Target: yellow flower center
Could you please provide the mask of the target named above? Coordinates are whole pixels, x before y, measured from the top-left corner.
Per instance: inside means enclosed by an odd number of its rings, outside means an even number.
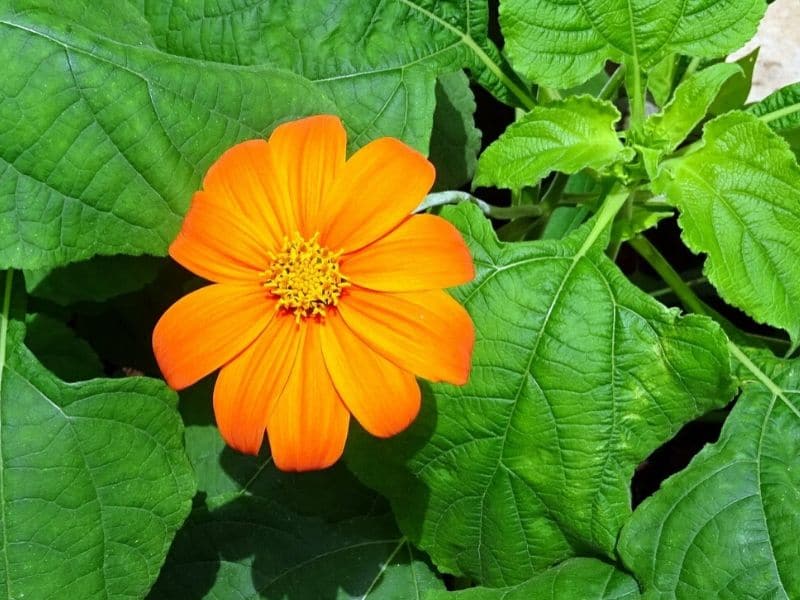
[[[324,318],[329,307],[336,306],[344,289],[350,285],[346,277],[340,272],[339,261],[342,251],[332,252],[318,243],[319,234],[315,233],[310,239],[305,240],[299,233],[295,233],[292,239],[284,238],[284,243],[279,253],[270,253],[271,263],[264,273],[265,279],[263,286],[274,296],[278,298],[277,308],[293,312],[298,323],[303,318],[318,316]]]

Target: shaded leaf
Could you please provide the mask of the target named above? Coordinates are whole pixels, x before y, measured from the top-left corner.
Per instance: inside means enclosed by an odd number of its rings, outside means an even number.
[[[473,115],[476,109],[475,98],[469,86],[469,80],[462,71],[440,75],[436,87],[436,108],[431,136],[429,158],[436,168],[435,191],[460,188],[471,180],[474,173],[481,142],[481,132],[475,126]]]
[[[660,183],[669,198],[681,211],[679,221],[685,242],[693,251],[706,253],[705,273],[724,299],[746,312],[757,321],[785,329],[796,342],[800,335],[800,223],[800,168],[785,142],[754,116],[737,112],[724,115],[706,124],[701,148],[666,164],[667,172]]]
[[[534,184],[551,172],[575,173],[584,168],[599,169],[612,163],[622,155],[624,149],[613,126],[620,118],[620,114],[612,104],[586,96],[578,96],[537,107],[508,127],[504,133],[484,151],[479,160],[477,173],[474,182],[475,186],[493,186],[515,189]]]
[[[427,600],[510,600],[562,600],[568,598],[579,598],[583,600],[638,600],[640,596],[636,581],[630,576],[599,560],[587,558],[576,558],[568,560],[537,575],[525,582],[512,587],[496,588],[477,588],[456,592],[436,592],[429,595]]]
[[[91,346],[63,322],[43,314],[29,314],[26,318],[25,344],[42,364],[45,368],[64,381],[70,382],[90,379],[103,376],[103,365]]]
[[[750,373],[744,372],[742,393],[726,422],[718,442],[703,449],[685,470],[667,480],[659,491],[640,505],[623,531],[619,547],[621,556],[644,586],[646,599],[679,599],[711,598],[746,600],[761,598],[789,599],[800,597],[800,572],[796,567],[800,558],[797,534],[800,529],[800,397],[800,361],[781,361],[763,352],[752,355],[753,361],[766,373],[773,387],[772,391]]]
[[[162,382],[143,378],[101,379],[67,385],[48,372],[23,345],[24,327],[19,321],[10,319],[11,272],[4,274],[5,293],[0,322],[0,394],[2,446],[0,477],[0,506],[2,521],[0,585],[8,598],[127,598],[143,596],[154,582],[174,534],[189,512],[194,486],[192,473],[182,447],[183,426],[175,408],[175,397]]]
[[[389,498],[405,535],[429,553],[441,571],[472,577],[484,585],[496,587],[522,583],[542,569],[588,550],[613,556],[617,534],[630,513],[630,480],[637,465],[688,421],[713,408],[724,405],[732,389],[724,334],[710,319],[696,316],[681,318],[633,286],[604,255],[602,245],[588,242],[586,225],[564,240],[501,244],[477,207],[464,205],[442,211],[461,230],[471,248],[478,269],[475,281],[455,291],[474,319],[477,337],[470,380],[463,388],[441,384],[426,386],[421,414],[407,432],[386,441],[352,433],[347,453],[348,463],[365,482]]]
[[[30,270],[24,272],[26,289],[28,294],[49,300],[63,306],[83,301],[99,302],[140,289],[155,280],[162,265],[162,261],[153,257],[133,257],[132,256],[102,256],[52,269]]]
[[[189,519],[179,533],[152,594],[152,599],[247,598],[302,600],[310,598],[421,599],[428,590],[444,588],[423,558],[399,532],[385,501],[359,484],[341,465],[324,471],[298,474],[278,472],[267,453],[257,457],[241,455],[224,445],[210,415],[211,393],[208,385],[199,385],[183,394],[182,409],[187,423],[186,448],[198,477],[199,494]]]

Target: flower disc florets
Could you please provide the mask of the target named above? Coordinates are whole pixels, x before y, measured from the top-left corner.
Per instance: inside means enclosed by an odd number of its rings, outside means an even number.
[[[279,253],[269,253],[272,261],[264,273],[265,280],[262,286],[278,299],[277,307],[293,313],[297,322],[306,317],[319,316],[324,318],[329,307],[336,306],[344,289],[350,285],[345,276],[341,273],[339,261],[342,252],[333,252],[318,243],[319,234],[315,234],[306,241],[298,232],[292,239],[286,238]]]

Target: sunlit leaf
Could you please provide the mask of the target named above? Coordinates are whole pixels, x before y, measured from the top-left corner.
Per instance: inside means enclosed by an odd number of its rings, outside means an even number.
[[[764,0],[741,2],[726,0],[586,0],[580,2],[555,2],[551,0],[501,0],[501,22],[509,54],[515,67],[536,83],[556,87],[572,87],[597,73],[608,59],[627,63],[633,68],[651,68],[673,53],[702,57],[724,56],[743,45],[753,36],[766,8]]]
[[[743,391],[726,422],[719,441],[703,449],[686,469],[666,481],[660,490],[638,507],[622,534],[619,551],[626,563],[643,584],[646,598],[688,600],[699,598],[742,599],[771,598],[792,599],[800,596],[800,572],[797,568],[800,552],[797,537],[800,523],[800,361],[781,361],[762,352],[753,355],[754,362],[766,373],[772,389],[743,369]]]
[[[535,108],[509,127],[498,140],[491,144],[480,157],[474,186],[492,186],[518,189],[526,185],[533,185],[552,171],[575,173],[584,168],[598,169],[610,164],[622,155],[624,149],[613,126],[620,118],[620,114],[612,104],[586,96],[577,96]]]
[[[312,83],[290,72],[263,66],[243,67],[186,59],[155,47],[146,22],[123,2],[66,2],[25,0],[0,4],[0,61],[6,66],[0,85],[0,206],[0,267],[41,269],[102,254],[164,254],[207,167],[237,141],[266,135],[278,122],[332,107]]]
[[[601,245],[588,243],[586,225],[561,241],[501,244],[476,206],[465,205],[443,212],[465,234],[478,268],[476,280],[454,292],[473,316],[477,337],[470,382],[461,388],[442,384],[426,386],[422,412],[409,431],[386,441],[363,435],[350,435],[348,463],[363,480],[389,498],[405,534],[429,553],[441,571],[473,577],[482,584],[495,587],[522,583],[542,569],[587,550],[612,556],[620,528],[630,514],[630,480],[637,465],[689,420],[729,401],[732,390],[725,338],[719,327],[703,316],[680,317],[631,285],[603,253]]]
[[[640,596],[636,581],[628,575],[601,561],[587,558],[576,558],[568,560],[533,577],[527,581],[512,587],[494,588],[486,588],[482,587],[455,592],[437,592],[429,595],[428,600],[511,600],[563,600],[569,598],[584,600],[638,600]]]
[[[205,0],[185,0],[180,6],[146,2],[144,10],[158,46],[173,54],[238,65],[271,65],[291,70],[310,79],[333,101],[349,129],[349,142],[353,148],[386,134],[400,138],[423,151],[427,150],[435,104],[434,89],[437,75],[467,67],[478,81],[506,101],[519,103],[503,82],[515,79],[488,35],[488,6],[484,0],[307,0],[300,2],[241,1],[211,8]]]
[[[674,150],[694,129],[705,117],[710,106],[715,99],[725,83],[733,77],[742,73],[741,69],[738,65],[729,63],[719,63],[689,76],[675,89],[673,98],[659,113],[648,118],[644,125],[643,142],[653,147],[660,148],[667,152]]]
[[[702,147],[667,164],[662,185],[668,197],[681,211],[679,223],[683,230],[683,239],[693,251],[706,253],[705,273],[726,301],[744,310],[758,321],[785,329],[795,341],[800,339],[800,235],[800,168],[786,143],[753,115],[733,112],[711,121],[705,126]]]

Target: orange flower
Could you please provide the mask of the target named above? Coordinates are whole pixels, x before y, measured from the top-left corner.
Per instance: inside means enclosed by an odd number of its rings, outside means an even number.
[[[396,139],[384,138],[371,142],[346,160],[346,134],[338,117],[316,116],[280,125],[268,140],[246,141],[228,150],[209,170],[169,251],[176,261],[213,284],[188,294],[165,312],[153,331],[153,347],[160,367],[171,388],[183,389],[221,366],[213,398],[217,423],[226,442],[242,452],[258,454],[266,429],[274,463],[283,470],[308,470],[328,467],[342,455],[351,414],[374,436],[389,437],[405,429],[419,412],[420,392],[414,375],[461,385],[467,381],[474,338],[473,324],[465,310],[442,289],[469,281],[475,276],[469,251],[456,228],[437,216],[410,214],[431,188],[436,171],[424,157]]]

